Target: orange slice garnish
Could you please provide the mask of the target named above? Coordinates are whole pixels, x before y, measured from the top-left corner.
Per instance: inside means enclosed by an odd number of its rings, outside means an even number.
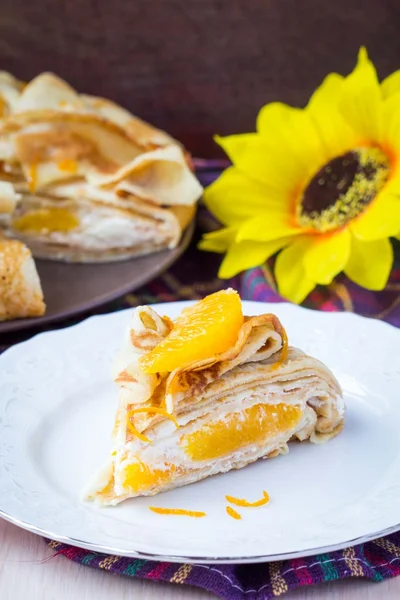
[[[236,343],[240,329],[243,323],[243,317],[241,303],[238,293],[233,290],[222,290],[206,297],[182,312],[176,321],[170,334],[151,351],[140,359],[142,370],[146,373],[171,372],[177,368],[215,356],[226,351]]]

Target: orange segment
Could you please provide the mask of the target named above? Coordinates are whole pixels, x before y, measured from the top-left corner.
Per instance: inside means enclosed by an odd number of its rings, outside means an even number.
[[[147,491],[155,486],[164,485],[173,480],[174,476],[178,473],[178,469],[173,465],[166,464],[164,469],[153,469],[140,461],[127,465],[124,472],[124,487],[131,493],[142,493]]]
[[[180,443],[184,448],[188,456],[195,461],[212,460],[232,453],[250,444],[257,443],[263,443],[281,433],[293,429],[300,419],[302,412],[299,407],[282,403],[273,405],[260,404],[229,415],[224,419],[204,426],[193,433],[182,436]]]
[[[62,232],[67,232],[74,229],[79,226],[79,220],[71,211],[61,208],[50,208],[48,209],[40,209],[29,212],[14,220],[12,224],[15,229],[21,232],[46,232],[46,233],[55,231]]]
[[[224,352],[236,343],[239,331],[243,323],[243,317],[240,296],[233,290],[223,290],[208,296],[182,312],[169,335],[150,352],[141,358],[141,367],[145,373],[170,372],[179,367],[209,358]]]

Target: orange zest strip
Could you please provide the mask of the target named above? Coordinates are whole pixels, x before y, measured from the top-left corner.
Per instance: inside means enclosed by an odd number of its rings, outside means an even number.
[[[151,440],[139,432],[137,430],[132,424],[130,421],[129,416],[128,417],[127,424],[128,430],[142,441],[146,442],[151,443]]]
[[[194,511],[182,509],[172,509],[150,506],[149,507],[150,510],[158,514],[166,515],[170,515],[187,516],[191,517],[198,518],[206,516],[205,512],[198,511]]]
[[[155,407],[141,407],[143,408],[132,409],[128,411],[128,415],[130,416],[132,414],[150,412],[150,413],[159,414],[167,418],[173,422],[177,429],[181,428],[180,427],[177,421],[173,416],[163,409]]]
[[[286,331],[282,327],[282,331],[280,332],[282,339],[282,347],[281,354],[279,359],[272,367],[272,369],[276,369],[280,367],[285,361],[287,359],[289,348],[288,343],[288,339]]]
[[[33,163],[29,166],[28,181],[28,186],[29,190],[31,193],[35,192],[37,184],[37,162]]]
[[[242,518],[240,514],[230,506],[227,506],[226,509],[227,514],[233,518],[237,520],[241,520]]]
[[[254,502],[250,502],[244,499],[241,499],[230,496],[229,495],[225,496],[226,500],[232,504],[243,507],[259,507],[267,504],[270,500],[269,496],[267,492],[263,491],[263,498]],[[227,512],[228,510],[229,506],[228,508],[227,506]]]

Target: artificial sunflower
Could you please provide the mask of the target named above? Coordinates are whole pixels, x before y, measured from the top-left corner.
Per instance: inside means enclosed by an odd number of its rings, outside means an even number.
[[[275,274],[280,294],[293,302],[301,303],[317,284],[328,285],[341,270],[357,284],[372,290],[380,290],[385,287],[393,262],[393,250],[389,237],[400,234],[400,71],[395,72],[380,84],[373,64],[369,59],[365,48],[361,48],[355,70],[347,78],[335,73],[328,75],[303,110],[280,103],[272,103],[264,106],[257,117],[257,133],[235,135],[216,139],[233,163],[205,192],[205,204],[225,227],[205,235],[200,245],[204,250],[226,253],[219,273],[222,278],[228,278],[248,268],[260,265],[279,251],[275,264]]]

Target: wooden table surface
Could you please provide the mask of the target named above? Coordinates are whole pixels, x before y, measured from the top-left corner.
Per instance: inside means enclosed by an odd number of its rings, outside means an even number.
[[[0,519],[0,600],[21,600],[25,598],[33,600],[129,600],[209,600],[216,597],[197,589],[183,586],[144,582],[81,566],[61,556],[52,557],[55,553],[48,548],[42,538],[25,531]],[[400,596],[400,577],[380,583],[374,583],[362,580],[353,580],[306,588],[288,594],[283,597],[292,600],[398,600]]]

